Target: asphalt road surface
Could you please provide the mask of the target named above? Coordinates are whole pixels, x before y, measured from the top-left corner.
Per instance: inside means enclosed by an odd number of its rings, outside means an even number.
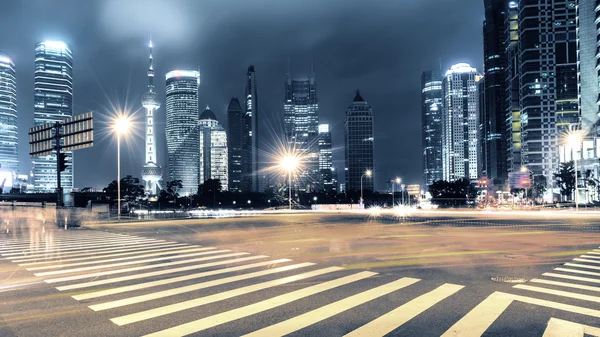
[[[561,213],[446,213],[374,214],[294,214],[262,215],[240,218],[205,219],[115,224],[96,224],[68,230],[47,225],[38,219],[2,224],[0,238],[0,336],[385,336],[600,336],[600,214],[576,215]]]

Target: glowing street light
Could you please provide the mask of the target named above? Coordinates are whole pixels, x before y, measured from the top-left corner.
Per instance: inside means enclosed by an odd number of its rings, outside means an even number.
[[[114,123],[113,128],[117,136],[117,195],[118,217],[120,221],[121,209],[121,205],[120,176],[120,142],[121,134],[127,134],[130,124],[128,117],[124,116],[120,116],[122,117],[117,118]]]
[[[364,200],[363,195],[363,185],[362,180],[363,182],[363,177],[368,176],[366,177],[371,177],[372,175],[372,170],[368,169],[367,169],[363,175],[362,175],[360,180],[361,190],[361,198],[360,202],[362,206]]]
[[[291,181],[292,173],[296,171],[298,167],[299,162],[298,157],[292,155],[288,155],[288,156],[283,157],[280,164],[281,168],[288,172],[288,187],[289,197],[288,195],[289,203],[289,208],[291,211],[292,207],[292,188]]]
[[[567,137],[567,143],[571,148],[573,156],[574,161],[575,175],[575,199],[576,211],[578,211],[578,171],[577,156],[576,149],[581,149],[581,145],[583,137],[581,131],[577,130],[569,133]]]

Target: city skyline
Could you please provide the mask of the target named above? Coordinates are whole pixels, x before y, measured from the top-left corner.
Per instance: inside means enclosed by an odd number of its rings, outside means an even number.
[[[9,37],[0,37],[0,48],[13,58],[17,67],[20,129],[32,127],[32,103],[30,81],[33,65],[33,44],[46,38],[62,39],[73,45],[75,52],[74,72],[75,114],[93,111],[98,121],[98,133],[107,125],[113,104],[136,111],[135,122],[144,124],[140,100],[147,87],[146,70],[147,50],[145,46],[151,34],[157,48],[156,73],[163,74],[175,67],[201,69],[204,84],[200,90],[200,106],[210,105],[220,121],[224,119],[230,97],[244,97],[239,78],[250,63],[259,69],[258,84],[261,91],[261,108],[266,118],[261,120],[261,144],[269,141],[273,133],[282,130],[281,98],[287,58],[296,60],[292,66],[298,76],[310,73],[307,60],[312,56],[320,86],[320,123],[329,123],[332,130],[334,166],[343,168],[343,123],[345,110],[357,86],[368,97],[371,105],[384,118],[377,118],[375,127],[384,144],[390,144],[400,135],[399,145],[420,137],[420,91],[413,86],[419,79],[421,71],[438,65],[440,56],[444,67],[463,60],[478,66],[482,63],[479,27],[483,19],[481,4],[477,3],[461,14],[460,27],[454,36],[444,36],[444,26],[455,22],[448,18],[439,21],[425,35],[436,47],[421,47],[419,41],[402,36],[407,26],[393,28],[381,43],[369,39],[375,30],[361,32],[354,28],[341,35],[345,20],[333,20],[339,16],[348,15],[357,9],[358,2],[344,2],[343,13],[336,14],[331,5],[321,7],[315,2],[307,4],[308,8],[298,11],[295,5],[287,5],[278,10],[288,13],[297,12],[294,22],[308,19],[317,9],[321,13],[314,25],[330,22],[322,34],[313,29],[305,31],[300,42],[268,43],[261,37],[266,29],[252,28],[249,32],[257,43],[240,43],[241,33],[218,30],[226,22],[210,23],[211,32],[220,34],[218,39],[201,39],[188,43],[175,35],[165,23],[148,23],[119,27],[122,32],[117,32],[106,24],[108,14],[117,15],[115,2],[90,2],[87,10],[73,3],[81,18],[72,22],[45,3],[39,10],[24,4],[9,4],[32,12],[32,17],[43,17],[44,10],[62,21],[42,20],[28,26],[16,21],[10,28],[22,31],[19,41]],[[115,178],[114,156],[115,142],[111,136],[100,134],[94,148],[78,152],[76,161],[89,175],[75,175],[76,187],[102,187]],[[420,147],[396,146],[376,151],[379,190],[385,187],[386,176],[402,176],[406,181],[420,182],[422,169],[409,164],[421,158]],[[125,140],[122,156],[122,173],[140,177],[139,166],[144,161],[143,136]],[[378,17],[375,27],[396,26],[388,12],[403,16],[404,7],[382,2],[380,6],[368,8],[367,18]],[[441,15],[453,5],[409,4],[414,13]],[[158,153],[165,153],[164,132],[164,105],[156,116]],[[346,50],[355,43],[355,37],[363,40],[369,52],[357,51],[348,59]],[[249,52],[243,56],[227,54],[229,44],[236,44]],[[22,172],[30,168],[27,152],[21,149]],[[393,42],[421,49],[405,51],[390,47]],[[78,31],[76,22],[86,19],[91,24],[89,29]],[[164,83],[157,81],[156,90],[164,103]],[[174,8],[177,17],[189,22],[184,10]],[[155,19],[161,18],[160,8],[148,9]],[[238,4],[240,8],[231,15],[242,16],[245,5]],[[95,158],[102,158],[103,165],[89,164]],[[27,144],[26,135],[20,134],[20,145]],[[263,24],[272,27],[279,25],[277,21],[268,21]],[[123,6],[122,13],[131,13],[131,6]],[[411,24],[411,18],[407,16],[406,26]],[[224,61],[217,55],[229,55]],[[167,20],[174,27],[182,26]],[[284,41],[283,31],[279,40]]]

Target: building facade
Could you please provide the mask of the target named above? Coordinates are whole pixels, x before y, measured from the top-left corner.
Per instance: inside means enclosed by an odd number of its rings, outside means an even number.
[[[242,177],[243,167],[242,163],[243,157],[244,121],[244,115],[239,100],[236,98],[231,98],[227,111],[227,119],[228,133],[227,137],[228,157],[228,187],[231,192],[242,192]]]
[[[16,73],[14,64],[10,57],[0,51],[0,168],[11,170],[16,173],[19,171],[18,148],[17,100]]]
[[[372,109],[357,90],[355,97],[346,112],[345,131],[345,191],[360,191],[361,187],[361,178],[367,170],[373,170],[374,166],[374,129]],[[362,189],[374,191],[375,171],[371,177],[363,179]]]
[[[36,126],[57,122],[72,117],[73,111],[73,56],[71,46],[61,41],[45,41],[36,44],[35,49],[34,109],[34,122]],[[56,191],[57,185],[57,160],[55,155],[41,157],[33,159],[33,171],[34,177],[33,188],[34,192],[52,193]],[[74,165],[72,152],[65,152],[67,163],[66,169],[61,174],[61,185],[64,192],[68,193],[73,190]]]
[[[332,139],[329,124],[319,124],[319,168],[321,176],[320,179],[320,186],[322,186],[323,190],[329,193],[338,190],[334,184],[335,180],[333,175],[334,173],[332,158]]]
[[[199,169],[200,183],[210,179],[218,179],[221,183],[222,190],[228,190],[228,159],[227,136],[225,129],[219,123],[214,113],[208,107],[200,114],[198,123],[199,139]]]
[[[442,118],[443,103],[442,90],[442,80],[440,71],[436,70],[423,72],[421,79],[422,126],[423,166],[423,183],[426,189],[434,182],[442,179]]]
[[[515,2],[510,2],[507,9],[505,19],[504,32],[506,64],[504,90],[505,88],[505,117],[506,121],[505,126],[506,131],[505,135],[505,139],[507,158],[507,173],[519,172],[522,166],[521,151],[521,123],[520,98],[519,50],[518,45],[519,41],[518,20],[519,15],[518,4]]]
[[[505,85],[506,77],[505,73],[507,61],[505,51],[505,19],[507,8],[507,0],[484,0],[485,14],[485,20],[483,26],[484,52],[484,73],[483,90],[480,96],[483,100],[480,104],[480,133],[481,159],[479,164],[481,168],[481,175],[500,182],[506,180],[508,171],[507,164],[506,127],[506,94]]]
[[[516,6],[519,13],[518,17],[517,70],[519,78],[519,106],[521,126],[521,163],[536,175],[544,175],[551,186],[554,180],[553,173],[557,170],[559,161],[558,148],[564,135],[570,130],[579,128],[580,120],[578,102],[577,35],[576,2],[569,0],[520,0]]]
[[[199,185],[199,155],[198,108],[198,93],[200,82],[200,75],[198,71],[190,70],[174,70],[166,73],[166,134],[168,181],[181,180],[183,186],[179,194],[186,195],[196,193]]]
[[[258,122],[259,117],[258,106],[258,102],[255,67],[250,65],[247,72],[245,93],[244,126],[242,160],[243,171],[242,174],[242,191],[261,192],[261,188],[259,176],[260,167],[259,162],[259,155]]]
[[[292,79],[290,68],[288,70],[285,89],[286,95],[284,102],[284,112],[285,134],[289,149],[301,157],[303,161],[302,170],[298,175],[298,184],[297,188],[302,191],[313,191],[318,189],[320,180],[319,163],[319,147],[318,142],[319,132],[318,111],[319,107],[316,92],[316,85],[315,74],[311,66],[311,71],[309,79]]]
[[[159,182],[162,177],[162,169],[158,164],[158,160],[156,150],[156,141],[154,121],[154,114],[159,109],[161,104],[155,91],[153,82],[154,76],[152,49],[153,48],[152,41],[149,42],[149,67],[147,72],[148,80],[148,91],[142,97],[142,105],[146,111],[145,144],[145,160],[141,173],[142,179],[145,183],[146,195],[158,195],[159,189]]]
[[[597,126],[598,117],[600,112],[600,6],[600,2],[595,0],[579,0],[577,8],[577,55],[578,77],[579,81],[578,86],[579,110],[581,117],[581,129],[587,134],[598,135]]]
[[[442,85],[444,102],[443,106],[442,123],[443,174],[443,180],[453,181],[463,178],[475,180],[479,177],[478,166],[479,149],[478,138],[479,116],[479,97],[478,82],[481,77],[474,68],[464,62],[453,66],[446,73]]]

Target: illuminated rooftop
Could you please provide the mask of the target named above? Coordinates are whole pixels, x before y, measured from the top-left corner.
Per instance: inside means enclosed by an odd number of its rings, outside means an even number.
[[[0,52],[0,63],[9,64],[14,66],[14,64],[11,59],[10,57],[2,52]]]
[[[200,78],[200,74],[199,71],[191,70],[181,70],[177,69],[175,70],[169,71],[166,75],[166,79],[184,77],[188,77],[197,78],[199,82]]]
[[[467,63],[459,63],[454,65],[446,72],[445,76],[448,76],[453,74],[472,73],[476,73],[477,71],[476,69],[472,67]]]
[[[39,44],[42,45],[47,48],[63,50],[69,49],[68,45],[65,42],[61,41],[53,41],[49,40],[51,41],[44,41]]]

